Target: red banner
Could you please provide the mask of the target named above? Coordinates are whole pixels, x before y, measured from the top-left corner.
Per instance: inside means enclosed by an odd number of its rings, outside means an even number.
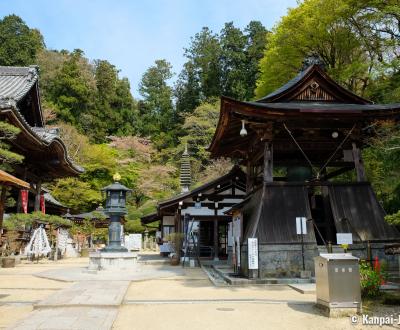
[[[25,189],[21,189],[20,191],[21,195],[21,205],[24,213],[27,213],[28,209],[28,195],[29,191]]]
[[[41,194],[40,199],[40,208],[43,214],[45,214],[45,201],[44,194]]]

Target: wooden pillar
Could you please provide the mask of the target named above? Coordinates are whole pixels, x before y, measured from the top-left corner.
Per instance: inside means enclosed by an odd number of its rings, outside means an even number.
[[[251,174],[252,169],[250,160],[247,160],[246,169],[246,193],[248,193],[251,191],[252,181],[251,183],[252,177],[252,172]]]
[[[273,148],[272,143],[268,142],[265,142],[264,149],[264,182],[272,182],[273,180]]]
[[[3,227],[3,221],[5,208],[6,196],[7,190],[6,186],[3,185],[1,188],[0,203],[0,237],[1,239],[1,235]]]
[[[21,213],[22,209],[22,202],[21,193],[19,190],[18,192],[17,209],[16,213]],[[21,179],[24,181],[28,180],[27,179],[27,170],[25,166],[24,171],[24,172]]]
[[[353,142],[352,145],[352,151],[355,167],[356,172],[357,176],[357,180],[358,182],[362,182],[366,181],[366,176],[362,158],[360,149],[358,147],[357,149],[356,143]]]
[[[36,193],[34,205],[34,211],[40,211],[40,204],[41,188],[41,181],[38,181],[36,184]]]
[[[218,211],[217,207],[215,207],[214,212],[214,249],[214,260],[218,261],[219,260],[218,253],[218,246],[219,248],[218,239]]]

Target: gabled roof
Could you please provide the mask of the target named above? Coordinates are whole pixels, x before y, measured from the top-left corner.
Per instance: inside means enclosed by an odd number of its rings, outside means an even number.
[[[312,64],[288,82],[273,92],[262,98],[256,101],[261,103],[282,102],[290,102],[295,100],[302,101],[323,101],[339,103],[364,104],[371,104],[372,102],[361,97],[340,85],[328,76],[321,66],[316,64]]]
[[[230,171],[230,172],[218,178],[188,192],[176,196],[158,203],[158,210],[169,207],[180,202],[187,198],[195,196],[210,189],[230,180],[237,177],[240,182],[244,183],[246,179],[245,173],[241,170],[239,166],[234,166]]]

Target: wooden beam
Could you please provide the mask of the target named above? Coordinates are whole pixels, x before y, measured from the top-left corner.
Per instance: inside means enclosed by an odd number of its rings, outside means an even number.
[[[268,142],[265,142],[264,147],[264,173],[263,178],[264,176],[264,182],[272,182],[273,180],[273,148],[272,143]]]
[[[355,168],[356,169],[357,179],[358,182],[362,182],[367,181],[366,178],[365,168],[364,167],[360,149],[358,148],[355,142],[353,142],[352,145],[353,149],[352,150]]]
[[[351,166],[347,167],[344,167],[326,174],[322,176],[321,180],[324,181],[325,181],[332,178],[347,172],[355,168],[353,167],[355,166]]]

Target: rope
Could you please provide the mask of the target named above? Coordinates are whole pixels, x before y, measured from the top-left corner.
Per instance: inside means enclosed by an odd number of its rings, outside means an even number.
[[[338,146],[331,156],[328,159],[325,163],[318,171],[316,174],[316,178],[319,180],[321,172],[329,163],[331,161],[338,151],[340,149],[350,136],[356,126],[356,124],[353,125],[353,126],[346,136]],[[314,167],[312,163],[304,151],[294,137],[292,133],[288,128],[284,122],[283,125],[286,130],[307,161],[311,167],[312,171],[315,172]]]
[[[312,163],[306,154],[301,147],[292,134],[292,133],[285,124],[284,122],[283,125],[286,130],[289,134],[292,139],[303,155],[309,164],[312,170],[313,171],[314,171],[314,167]],[[317,174],[318,176],[318,173]]]
[[[338,146],[334,152],[325,163],[319,170],[317,174],[317,178],[319,179],[321,171],[326,167],[338,151],[340,149],[350,136],[356,126],[356,124],[354,124],[351,130],[350,130],[346,136]]]

